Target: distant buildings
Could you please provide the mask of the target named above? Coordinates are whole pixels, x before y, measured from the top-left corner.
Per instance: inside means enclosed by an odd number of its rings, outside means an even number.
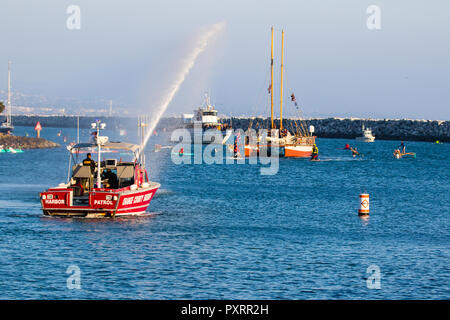
[[[124,116],[130,115],[128,108],[119,103],[114,103],[114,110],[112,107],[112,100],[108,99],[100,99],[84,100],[73,98],[48,98],[42,95],[38,95],[24,94],[13,90],[12,95],[13,115],[51,115],[55,116],[66,115],[98,116],[102,115],[113,116],[119,115]],[[7,92],[4,90],[0,90],[0,101],[7,101]]]

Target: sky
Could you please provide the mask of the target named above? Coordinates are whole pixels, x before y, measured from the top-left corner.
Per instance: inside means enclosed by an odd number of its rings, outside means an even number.
[[[284,116],[329,117],[408,118],[450,120],[450,2],[446,0],[325,0],[317,1],[285,0],[277,1],[255,0],[121,0],[39,0],[2,0],[0,26],[0,89],[5,91],[7,86],[7,61],[12,60],[13,91],[31,95],[96,102],[99,108],[105,108],[101,101],[113,100],[115,105],[123,106],[132,114],[152,112],[158,105],[197,37],[215,23],[224,22],[225,26],[197,59],[194,66],[167,109],[166,115],[189,113],[201,104],[205,92],[210,92],[211,98],[221,114],[237,116],[269,115],[270,27],[275,27],[275,73],[274,77],[275,115],[279,115],[281,29],[285,30]],[[67,9],[72,4],[80,7],[80,29],[67,29]],[[371,4],[380,7],[380,29],[370,30],[366,23],[370,15],[366,10]],[[301,114],[287,98],[294,92],[301,109]]]

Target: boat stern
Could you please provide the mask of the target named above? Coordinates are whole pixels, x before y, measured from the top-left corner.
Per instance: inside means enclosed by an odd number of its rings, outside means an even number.
[[[51,188],[46,191],[39,194],[41,203],[41,207],[45,215],[50,215],[57,211],[62,211],[71,208],[73,205],[73,189],[65,188]]]
[[[94,189],[84,196],[74,196],[74,190],[71,188],[52,188],[39,194],[42,208],[44,215],[52,216],[73,217],[110,217],[143,214],[147,209],[154,195],[160,186],[160,184],[153,182],[143,183],[139,189],[136,185],[127,188],[115,190],[111,189]]]

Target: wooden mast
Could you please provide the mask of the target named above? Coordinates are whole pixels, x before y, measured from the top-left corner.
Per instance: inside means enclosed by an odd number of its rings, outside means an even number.
[[[284,48],[284,30],[282,30],[282,34],[281,53],[281,72],[280,91],[280,132],[283,128],[283,123],[282,125],[283,116],[282,118],[283,104],[282,106],[283,98],[283,78],[284,60],[283,61],[284,54],[283,52]]]
[[[12,125],[12,119],[11,98],[11,75],[10,77],[11,69],[11,61],[8,61],[8,84],[7,103],[6,118],[7,125],[10,126]]]
[[[274,103],[273,90],[273,76],[274,58],[273,48],[274,36],[274,29],[272,25],[271,32],[271,82],[270,86],[271,100],[271,129],[275,128],[274,127],[273,108]]]

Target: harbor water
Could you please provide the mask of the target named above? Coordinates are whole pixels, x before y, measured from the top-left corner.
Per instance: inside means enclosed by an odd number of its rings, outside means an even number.
[[[147,167],[152,180],[162,184],[144,217],[115,219],[68,219],[43,217],[38,192],[67,180],[68,152],[65,148],[33,150],[15,154],[0,153],[0,299],[448,299],[450,295],[450,205],[450,145],[406,141],[406,152],[416,152],[417,158],[395,160],[391,154],[400,141],[378,141],[366,143],[340,139],[317,139],[321,162],[313,162],[303,159],[280,159],[278,173],[274,175],[260,175],[260,165],[244,164],[191,164],[173,164],[168,148],[153,153],[153,143],[167,145],[168,136],[162,133],[151,138],[147,149]],[[43,128],[41,136],[64,145],[62,136],[68,136],[68,143],[76,138],[76,129]],[[370,218],[358,218],[359,196],[363,191],[370,195]],[[67,268],[76,265],[81,272],[79,289],[69,289]],[[380,269],[379,290],[368,286],[368,268],[374,265]],[[350,151],[341,149],[348,143],[357,147],[364,157],[352,158]],[[114,137],[113,132],[104,131],[112,139],[137,142],[136,136]],[[17,127],[16,135],[35,134],[31,127]],[[82,140],[89,138],[89,130],[82,130]]]

